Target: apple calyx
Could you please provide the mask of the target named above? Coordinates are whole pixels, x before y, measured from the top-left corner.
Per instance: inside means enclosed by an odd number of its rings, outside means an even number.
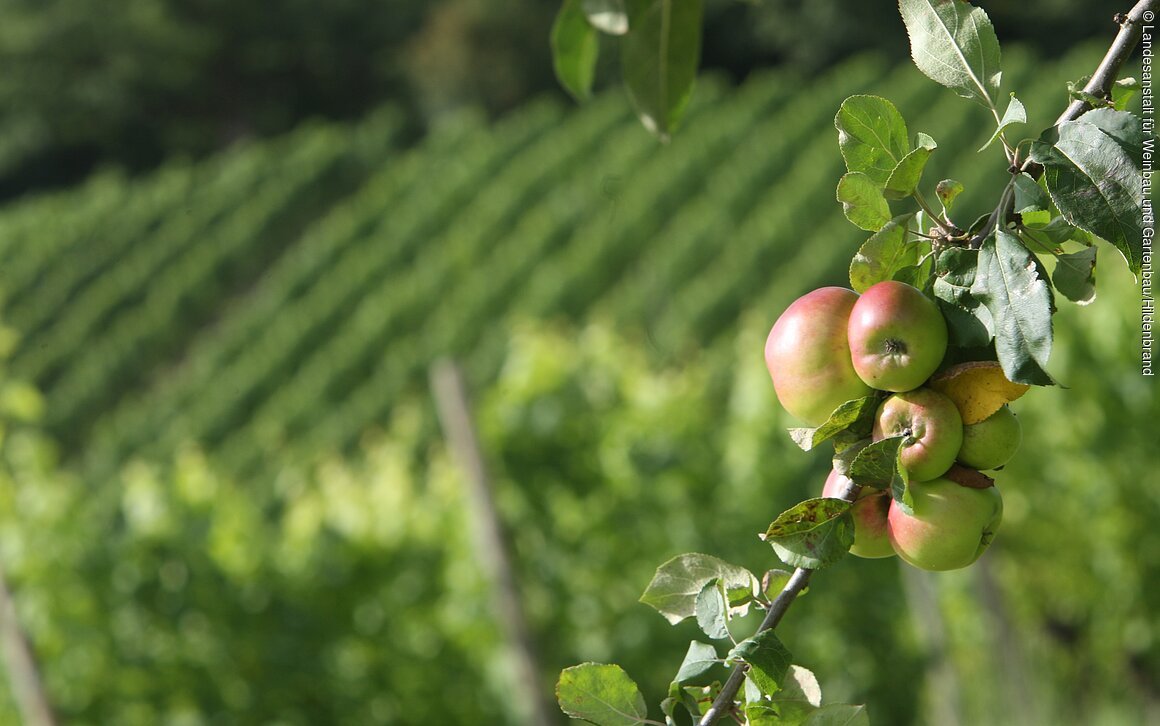
[[[909,351],[904,341],[896,338],[888,338],[883,341],[883,348],[886,353],[893,356],[904,355]]]
[[[997,531],[997,527],[993,527],[989,525],[981,532],[979,543],[980,551],[987,549],[996,535]]]

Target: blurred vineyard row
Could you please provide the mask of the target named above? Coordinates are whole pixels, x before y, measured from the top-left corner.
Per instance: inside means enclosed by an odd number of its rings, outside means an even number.
[[[658,563],[682,551],[706,550],[761,571],[775,562],[755,536],[777,512],[820,487],[827,461],[799,453],[785,437],[759,353],[767,327],[790,299],[819,284],[840,284],[862,234],[844,221],[832,190],[842,169],[831,118],[846,94],[869,91],[893,99],[911,125],[939,141],[926,181],[953,175],[967,187],[956,208],[967,222],[993,202],[979,187],[1003,165],[972,154],[989,136],[984,112],[937,88],[912,68],[860,57],[816,79],[766,72],[738,87],[702,80],[686,125],[666,147],[651,142],[616,94],[577,109],[536,103],[491,126],[468,114],[445,123],[415,148],[399,148],[400,119],[388,110],[354,126],[318,125],[196,165],[176,162],[144,181],[103,175],[74,190],[0,210],[0,283],[4,321],[15,333],[5,374],[41,391],[44,416],[9,431],[0,546],[55,704],[71,724],[517,723],[507,649],[490,613],[457,474],[444,452],[426,391],[428,365],[442,355],[461,359],[477,394],[481,429],[496,469],[498,505],[511,530],[524,603],[543,649],[545,693],[559,668],[584,659],[620,661],[658,699],[694,632],[670,626],[634,601]],[[935,579],[904,577],[894,562],[844,563],[791,613],[785,640],[837,698],[868,701],[876,722],[920,723],[945,712],[965,723],[1139,723],[1156,712],[1160,599],[1157,480],[1146,453],[1158,402],[1137,374],[1138,307],[1120,261],[1104,253],[1101,298],[1089,308],[1062,310],[1053,372],[1072,389],[1038,392],[1019,404],[1027,435],[1025,454],[1009,470],[1008,525],[982,568]],[[1092,67],[1092,51],[1047,64],[1009,50],[1004,81],[1045,127],[1067,100],[1062,85]],[[0,716],[15,723],[15,711],[0,695]]]

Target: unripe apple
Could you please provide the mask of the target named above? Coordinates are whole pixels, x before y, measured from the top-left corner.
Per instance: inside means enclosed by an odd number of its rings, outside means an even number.
[[[949,398],[930,388],[920,388],[913,391],[893,394],[884,400],[877,412],[872,433],[874,442],[896,436],[903,436],[900,459],[911,481],[928,481],[941,476],[949,470],[960,452],[963,440],[963,423],[957,407]]]
[[[895,552],[908,563],[925,570],[942,571],[962,568],[972,564],[990,544],[1001,522],[1003,507],[1000,492],[992,483],[984,488],[965,486],[945,477],[926,482],[911,483],[910,490],[913,501],[913,515],[906,514],[898,503],[892,500],[887,517],[889,538]]]
[[[895,554],[889,539],[887,528],[887,517],[890,501],[889,493],[869,487],[862,487],[851,511],[854,520],[855,538],[849,553],[864,558],[884,558]],[[823,486],[822,496],[836,498],[850,480],[832,469]]]
[[[813,291],[795,300],[777,320],[768,335],[764,351],[765,359],[778,399],[788,413],[810,426],[820,426],[841,403],[869,395],[872,391],[854,372],[847,340],[847,326],[850,312],[859,296],[851,290],[838,287],[825,287]]]
[[[896,392],[908,391],[919,387],[935,372],[946,352],[948,336],[946,323],[936,304],[915,287],[898,281],[883,281],[871,286],[859,298],[850,313],[848,328],[848,340],[854,368],[861,380],[875,389]]]
[[[959,462],[975,469],[992,469],[1005,465],[1014,455],[1020,447],[1022,438],[1021,425],[1015,414],[1005,405],[989,417],[980,422],[963,427],[963,442],[957,457]]]

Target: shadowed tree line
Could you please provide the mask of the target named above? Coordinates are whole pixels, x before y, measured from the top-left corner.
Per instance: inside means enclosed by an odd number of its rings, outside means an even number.
[[[111,6],[92,0],[0,0],[0,55],[5,69],[0,81],[0,198],[10,198],[35,189],[68,185],[99,168],[114,167],[133,173],[152,168],[169,156],[202,156],[244,139],[282,133],[308,117],[355,118],[387,102],[398,106],[407,117],[410,139],[418,138],[433,119],[456,107],[477,106],[497,115],[540,93],[561,94],[552,75],[547,33],[560,0],[335,0],[323,4],[295,0],[245,4],[227,0],[131,0]],[[876,47],[895,57],[905,53],[907,45],[892,2],[851,3],[838,0],[707,0],[703,65],[742,79],[752,68],[787,63],[808,71],[818,70],[853,51]],[[983,3],[1003,38],[1032,43],[1048,56],[1109,28],[1092,26],[1091,18],[1111,13],[1100,0],[1005,0]],[[601,78],[615,83],[616,74],[607,72]]]

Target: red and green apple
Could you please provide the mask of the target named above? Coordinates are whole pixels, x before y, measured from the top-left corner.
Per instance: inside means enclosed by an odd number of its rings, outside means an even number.
[[[888,492],[863,486],[851,510],[854,522],[855,538],[849,553],[864,558],[881,558],[893,556],[895,552],[890,542],[887,529],[887,515],[890,503],[890,496]],[[850,480],[832,469],[823,486],[822,496],[836,498]]]
[[[921,386],[938,368],[946,352],[948,336],[946,323],[936,304],[915,287],[898,281],[883,281],[871,286],[860,296],[850,312],[848,327],[848,341],[854,369],[861,380],[874,389],[896,392],[910,391]]]
[[[963,424],[958,409],[952,400],[933,389],[921,388],[911,391],[893,394],[884,400],[877,411],[872,433],[874,441],[903,435],[900,457],[911,481],[928,481],[944,475],[959,456],[963,440]]]
[[[980,470],[993,469],[1005,465],[1014,455],[1020,447],[1022,439],[1021,423],[1008,406],[1004,405],[989,417],[980,422],[963,426],[963,441],[957,457],[959,462],[967,466]]]
[[[864,397],[873,392],[857,375],[852,364],[847,338],[847,326],[850,313],[859,297],[852,290],[838,287],[825,287],[813,291],[795,300],[777,320],[768,335],[764,351],[765,359],[779,402],[794,417],[811,426],[820,426],[838,406],[847,401]]]
[[[972,564],[988,547],[1001,523],[1003,508],[1000,491],[991,483],[983,488],[963,485],[946,476],[927,482],[911,482],[910,488],[913,504],[913,514],[907,514],[896,501],[891,500],[887,518],[889,539],[896,553],[909,564],[925,570],[938,571],[958,569]]]

